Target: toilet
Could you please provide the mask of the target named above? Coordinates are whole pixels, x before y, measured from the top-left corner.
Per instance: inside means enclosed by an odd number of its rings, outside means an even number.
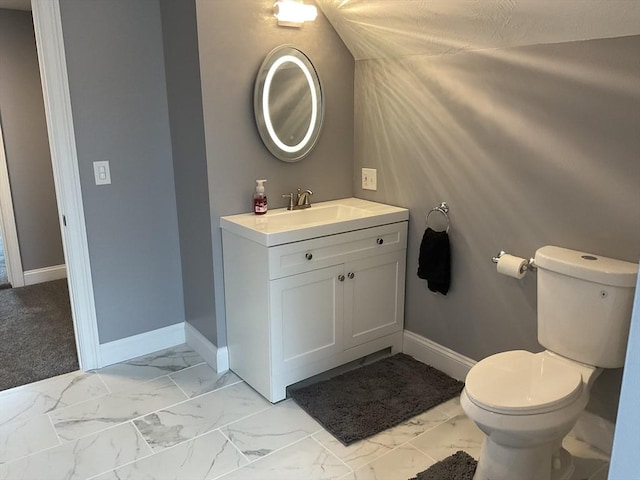
[[[473,480],[566,480],[574,473],[572,455],[562,447],[563,438],[571,431],[588,402],[591,387],[603,368],[618,368],[623,366],[638,268],[637,264],[554,246],[545,246],[536,251],[535,257],[538,279],[537,309],[538,341],[547,350],[537,353],[520,350],[499,353],[481,360],[469,371],[460,400],[466,414],[486,434]]]

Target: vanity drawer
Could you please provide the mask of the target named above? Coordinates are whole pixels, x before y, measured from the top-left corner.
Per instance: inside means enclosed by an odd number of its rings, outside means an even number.
[[[275,279],[301,273],[342,263],[407,248],[407,221],[396,223],[297,242],[268,248],[269,262],[269,279]]]

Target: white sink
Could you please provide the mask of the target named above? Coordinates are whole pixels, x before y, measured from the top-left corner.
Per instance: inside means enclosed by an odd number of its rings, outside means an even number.
[[[344,220],[353,219],[369,215],[369,213],[365,210],[340,204],[334,205],[325,205],[319,204],[306,209],[289,211],[288,210],[273,212],[272,215],[265,217],[266,223],[271,228],[283,229],[302,228],[310,225],[328,223]]]
[[[264,215],[256,215],[252,213],[220,217],[220,227],[266,246],[270,246],[371,227],[377,225],[408,220],[408,210],[403,208],[388,205],[355,198],[346,198],[314,204],[309,208],[301,210],[274,209],[269,211]]]

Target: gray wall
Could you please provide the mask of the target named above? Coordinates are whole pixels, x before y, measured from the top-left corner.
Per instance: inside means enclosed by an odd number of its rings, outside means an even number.
[[[313,202],[351,196],[353,192],[353,81],[354,61],[347,49],[321,13],[316,21],[300,29],[278,27],[272,13],[273,2],[269,0],[197,0],[198,28],[212,227],[218,345],[226,345],[221,237],[219,229],[219,216],[251,211],[255,179],[267,178],[266,191],[270,209],[287,206],[281,195],[301,187],[314,190]],[[325,120],[320,140],[310,156],[294,165],[274,159],[262,144],[255,125],[252,104],[254,81],[262,61],[271,50],[280,44],[292,44],[305,52],[318,69],[326,95]]]
[[[157,0],[100,0],[88,2],[81,0],[61,0],[61,12],[80,175],[86,222],[100,343],[105,343],[185,321],[176,202],[163,53],[160,7]],[[92,161],[110,160],[112,185],[95,186]]]
[[[406,301],[406,328],[477,360],[499,351],[521,348],[539,351],[536,334],[536,275],[530,274],[520,281],[497,274],[490,259],[501,249],[529,258],[540,246],[552,244],[636,262],[640,255],[640,95],[637,54],[640,49],[640,36],[478,51],[436,56],[417,55],[393,60],[369,60],[356,62],[356,173],[362,167],[378,168],[378,192],[365,192],[355,183],[356,196],[411,208]],[[425,214],[443,200],[450,204],[453,269],[451,290],[447,296],[433,295],[415,274],[419,245],[425,226]],[[596,384],[589,409],[609,419],[614,419],[620,382],[620,370],[607,371]]]
[[[42,91],[31,12],[0,9],[0,119],[2,124],[22,265],[24,271],[65,264],[63,252],[43,103]]]
[[[185,312],[185,320],[191,324],[202,334],[216,344],[215,311],[211,233],[207,171],[198,51],[195,0],[160,0],[161,9],[167,90],[170,121],[180,244]]]

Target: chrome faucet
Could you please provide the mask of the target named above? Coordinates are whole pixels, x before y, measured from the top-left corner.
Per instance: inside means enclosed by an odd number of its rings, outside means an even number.
[[[310,196],[313,195],[313,192],[309,190],[301,190],[299,187],[297,190],[297,204],[294,206],[298,209],[308,208],[312,206],[311,205],[309,199]]]
[[[314,193],[309,190],[303,190],[299,188],[297,190],[297,194],[294,202],[294,193],[281,194],[283,198],[287,198],[289,200],[287,208],[288,210],[292,210],[305,209],[311,207],[309,197]]]

